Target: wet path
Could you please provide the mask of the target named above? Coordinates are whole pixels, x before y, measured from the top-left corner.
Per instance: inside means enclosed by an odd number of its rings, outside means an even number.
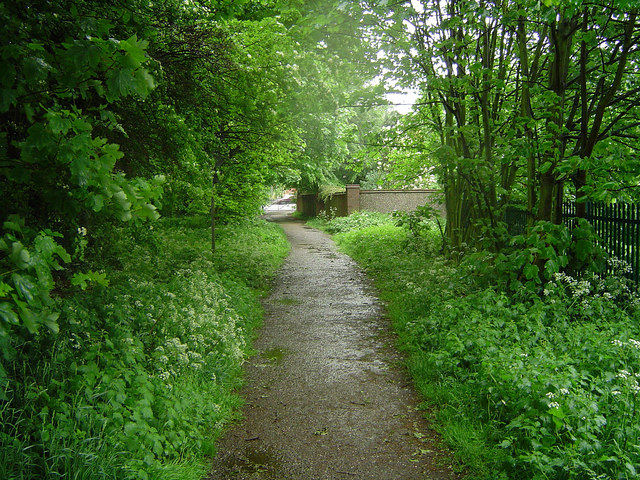
[[[247,387],[241,392],[247,401],[244,422],[230,429],[220,443],[210,479],[318,480],[349,479],[457,479],[429,439],[431,434],[415,407],[418,401],[393,349],[386,320],[362,273],[350,258],[338,252],[329,236],[275,212],[272,218],[282,224],[292,245],[292,249],[280,272],[270,296],[265,299],[265,324],[254,346],[260,352],[250,360],[246,370]]]

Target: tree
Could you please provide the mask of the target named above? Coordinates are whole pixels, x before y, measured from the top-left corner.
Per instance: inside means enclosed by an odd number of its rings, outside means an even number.
[[[401,40],[395,62],[421,88],[423,95],[419,108],[429,119],[430,128],[440,137],[439,165],[446,196],[449,244],[454,248],[477,241],[483,235],[481,226],[486,225],[495,230],[504,206],[525,199],[531,219],[560,222],[562,202],[569,193],[581,200],[610,198],[637,186],[637,163],[629,154],[637,147],[638,91],[635,70],[638,63],[638,28],[635,11],[628,2],[551,2],[450,0],[434,0],[420,4],[419,8],[404,7],[404,16],[411,28],[404,28],[404,35],[395,29],[392,34]],[[580,205],[577,213],[585,213]]]
[[[57,314],[52,311],[49,293],[55,286],[51,271],[62,269],[60,263],[71,259],[62,246],[69,246],[93,214],[106,214],[121,220],[154,218],[158,216],[153,200],[161,195],[161,177],[151,180],[140,178],[129,179],[114,167],[123,154],[104,134],[117,126],[110,107],[122,99],[147,96],[156,85],[148,69],[147,42],[134,35],[118,36],[111,20],[120,12],[114,8],[91,2],[57,2],[49,3],[15,2],[0,5],[0,17],[4,26],[2,33],[0,93],[0,192],[7,207],[0,214],[0,220],[4,222],[0,251],[0,336],[21,325],[33,333],[43,322],[55,331]]]

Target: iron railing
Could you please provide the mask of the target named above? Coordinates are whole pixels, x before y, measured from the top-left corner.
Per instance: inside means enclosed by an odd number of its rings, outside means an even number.
[[[637,285],[640,281],[640,207],[634,204],[622,203],[608,204],[587,202],[585,206],[585,219],[592,225],[602,247],[611,255],[629,264],[632,270],[628,275]],[[514,207],[508,207],[505,212],[505,221],[511,234],[516,235],[525,233],[528,221],[529,213]],[[563,220],[566,225],[571,227],[575,224],[576,214],[576,204],[567,202],[563,206]]]

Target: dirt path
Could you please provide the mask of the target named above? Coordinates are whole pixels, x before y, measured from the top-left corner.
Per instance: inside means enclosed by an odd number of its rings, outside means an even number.
[[[259,353],[250,360],[246,370],[247,387],[241,392],[247,401],[244,421],[230,430],[221,441],[210,479],[314,480],[361,479],[391,480],[402,479],[458,479],[430,439],[433,434],[415,407],[418,400],[392,346],[393,341],[379,305],[360,270],[350,258],[338,252],[329,236],[289,219],[283,213],[273,212],[271,218],[281,223],[293,248],[281,270],[271,295],[263,301],[266,312],[265,323],[255,344]]]

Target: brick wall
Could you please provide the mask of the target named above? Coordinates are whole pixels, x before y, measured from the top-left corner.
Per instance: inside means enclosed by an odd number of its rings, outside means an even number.
[[[446,214],[441,192],[434,190],[361,190],[359,185],[347,185],[345,193],[334,194],[325,202],[319,200],[317,194],[298,195],[298,211],[308,216],[314,216],[323,211],[328,214],[332,214],[336,216],[345,216],[356,211],[362,210],[389,213],[396,211],[411,211],[427,203],[440,212],[443,218]]]

